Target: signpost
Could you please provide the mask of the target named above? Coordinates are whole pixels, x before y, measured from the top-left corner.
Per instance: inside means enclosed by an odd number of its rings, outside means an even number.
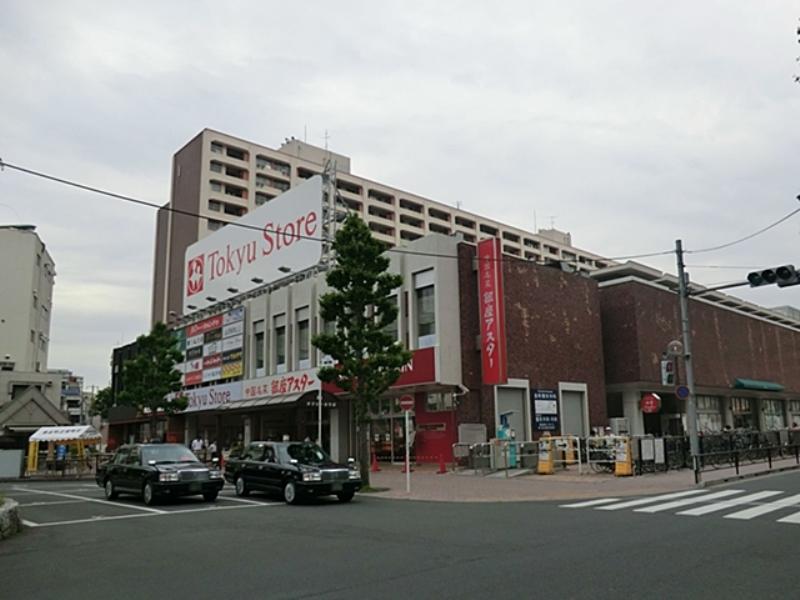
[[[410,435],[410,412],[414,407],[414,397],[410,395],[405,395],[400,397],[399,402],[401,408],[404,412],[405,424],[405,460],[406,482],[406,492],[410,494],[410,447],[409,443]]]
[[[321,385],[318,394],[318,433],[317,440],[319,447],[324,449],[322,440],[323,418],[323,391]],[[325,355],[321,361],[321,367],[330,367],[334,366],[335,362],[331,356]]]

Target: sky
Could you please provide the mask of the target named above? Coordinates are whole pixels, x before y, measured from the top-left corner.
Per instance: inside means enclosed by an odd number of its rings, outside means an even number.
[[[575,247],[610,257],[672,250],[678,238],[687,250],[700,250],[742,238],[799,208],[800,86],[797,3],[790,1],[511,1],[254,2],[146,1],[127,3],[4,0],[0,24],[0,157],[7,162],[161,204],[169,200],[171,155],[206,126],[271,147],[292,136],[329,148],[351,157],[353,173],[526,229],[554,227],[570,232]],[[44,181],[7,169],[0,173],[0,223],[33,223],[57,264],[49,368],[68,368],[85,377],[86,386],[109,384],[111,350],[149,329],[155,211]],[[723,250],[686,255],[692,280],[708,285],[740,281],[753,269],[799,262],[800,214],[762,235]],[[730,292],[763,306],[800,305],[800,287],[766,287]],[[675,255],[639,260],[658,269],[675,273]]]

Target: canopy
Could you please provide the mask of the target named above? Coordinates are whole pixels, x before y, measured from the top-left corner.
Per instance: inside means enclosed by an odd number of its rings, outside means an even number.
[[[89,425],[80,425],[78,426],[49,426],[39,428],[35,433],[30,436],[29,441],[34,442],[67,441],[74,441],[81,440],[85,441],[101,439],[101,434],[93,427]]]
[[[779,392],[784,390],[784,386],[774,382],[749,379],[745,378],[737,378],[734,384],[734,388],[741,389],[747,389],[763,391],[772,391]]]

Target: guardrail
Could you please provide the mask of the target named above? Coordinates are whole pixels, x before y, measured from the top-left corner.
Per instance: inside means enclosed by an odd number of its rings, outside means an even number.
[[[703,453],[698,455],[695,467],[695,481],[700,482],[700,473],[714,470],[734,468],[737,476],[741,474],[741,467],[754,464],[767,463],[768,471],[773,470],[774,462],[794,459],[795,465],[800,465],[800,444],[785,446],[771,446],[728,450],[715,452]]]

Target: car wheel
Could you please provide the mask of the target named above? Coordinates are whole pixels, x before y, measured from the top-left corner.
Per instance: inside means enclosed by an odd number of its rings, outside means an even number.
[[[213,490],[215,491],[205,492],[203,493],[203,497],[206,502],[213,502],[217,499],[218,495],[218,490]]]
[[[354,492],[350,491],[346,492],[341,492],[337,494],[337,497],[340,502],[344,503],[349,502],[353,499],[354,495]]]
[[[284,484],[283,495],[284,499],[287,504],[296,504],[298,501],[298,494],[296,486],[293,481],[289,481]]]
[[[152,506],[156,501],[156,497],[152,486],[149,482],[144,485],[142,494],[145,505]]]
[[[243,476],[239,475],[235,481],[235,494],[240,497],[249,495],[250,490],[249,490],[243,477]]]
[[[118,498],[118,493],[113,483],[110,478],[107,478],[105,482],[104,488],[105,496],[107,500],[114,500]]]

